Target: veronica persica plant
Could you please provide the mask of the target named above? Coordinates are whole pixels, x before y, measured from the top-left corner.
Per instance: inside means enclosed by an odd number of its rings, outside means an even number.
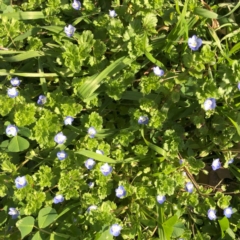
[[[14,125],[11,125],[11,124],[7,126],[6,131],[6,135],[10,137],[12,137],[16,136],[18,132],[18,128]]]
[[[186,191],[190,193],[192,193],[194,189],[194,184],[193,186],[192,182],[187,182],[185,186]]]
[[[76,28],[69,24],[67,27],[65,25],[64,30],[65,34],[69,37],[72,37],[73,36],[76,29]]]
[[[205,100],[204,105],[204,110],[206,111],[210,110],[214,110],[216,107],[216,99],[214,98],[209,98]]]
[[[150,119],[146,116],[140,116],[138,120],[139,125],[140,124],[144,124],[142,125],[148,124],[149,120]]]
[[[61,131],[60,133],[59,133],[54,137],[54,141],[58,144],[62,144],[65,143],[65,142],[67,138]]]
[[[40,95],[37,101],[37,104],[41,105],[45,104],[47,100],[46,96],[42,95]]]
[[[90,205],[92,206],[88,207],[87,212],[89,212],[93,210],[96,210],[97,208],[97,206],[95,205]]]
[[[68,154],[63,150],[58,152],[57,153],[57,157],[59,160],[63,160],[67,158]]]
[[[72,123],[74,120],[74,118],[70,116],[67,116],[64,120],[64,124],[67,125],[72,125]]]
[[[123,186],[119,186],[115,191],[116,192],[116,196],[119,198],[122,198],[126,196],[126,191],[124,187]]]
[[[155,75],[160,77],[164,75],[164,70],[160,69],[157,65],[156,67],[153,67],[153,71]]]
[[[88,130],[88,133],[90,138],[94,138],[97,132],[95,128],[94,127],[90,127]]]
[[[19,86],[20,84],[20,79],[19,81],[18,77],[14,77],[16,78],[12,78],[10,81],[12,86],[15,87]]]
[[[101,150],[96,150],[96,153],[102,155],[104,155],[104,152]]]
[[[120,235],[120,232],[122,228],[119,224],[114,224],[110,227],[110,231],[111,235],[115,236],[116,237]]]
[[[217,216],[216,215],[216,210],[210,209],[209,209],[207,214],[209,219],[212,220],[216,220]]]
[[[109,16],[112,18],[116,17],[117,15],[115,11],[116,10],[109,10]]]
[[[113,170],[111,166],[109,165],[107,164],[109,163],[106,163],[100,167],[100,170],[104,176],[109,176],[107,175],[111,174],[112,170]]]
[[[56,195],[53,200],[53,203],[56,204],[60,203],[64,201],[64,199],[63,195],[59,194],[61,195]]]
[[[9,210],[8,214],[13,217],[11,218],[14,219],[18,218],[19,214],[19,211],[15,208],[9,208]]]
[[[81,8],[81,2],[77,0],[74,0],[72,4],[72,7],[76,10],[82,9]]]
[[[17,188],[20,189],[26,186],[27,185],[27,181],[25,176],[19,177],[21,176],[17,177],[15,180],[15,183]]]
[[[224,209],[224,214],[227,218],[231,218],[231,216],[233,213],[232,207],[228,207]]]
[[[157,201],[159,204],[163,204],[166,200],[166,197],[163,195],[158,195],[157,197]]]
[[[211,165],[213,170],[215,171],[216,170],[220,168],[221,168],[221,163],[219,159],[215,159],[214,161],[213,159],[212,165]]]
[[[93,168],[96,163],[93,159],[90,158],[86,160],[85,163],[86,168],[90,170]]]
[[[202,43],[202,39],[197,37],[198,36],[194,35],[192,37],[188,39],[188,46],[192,49],[190,50],[196,51],[201,47]]]
[[[18,90],[14,87],[13,88],[9,88],[7,91],[7,93],[10,98],[14,98],[18,96],[19,94]]]

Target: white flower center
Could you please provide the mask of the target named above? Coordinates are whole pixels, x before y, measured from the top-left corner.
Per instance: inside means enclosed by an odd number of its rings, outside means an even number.
[[[209,217],[214,219],[216,216],[214,212],[212,211],[209,212]]]
[[[191,46],[194,47],[198,46],[197,45],[197,41],[196,40],[192,40],[191,42]]]
[[[116,192],[118,195],[123,195],[124,192],[123,189],[119,189],[119,187]]]
[[[112,226],[112,230],[113,232],[117,232],[121,230],[121,227],[117,225],[113,225],[115,226]]]
[[[24,185],[25,183],[25,179],[24,178],[20,178],[19,177],[18,182],[20,185]]]

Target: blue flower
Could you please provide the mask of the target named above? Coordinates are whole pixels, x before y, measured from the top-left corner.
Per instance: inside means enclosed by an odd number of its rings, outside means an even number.
[[[238,88],[240,91],[240,81],[238,84]]]
[[[216,170],[220,168],[221,168],[221,164],[219,159],[215,159],[214,161],[213,159],[212,165],[211,165],[213,170],[215,171]]]
[[[90,127],[88,130],[88,135],[89,133],[90,138],[94,138],[97,132],[96,131],[94,127]]]
[[[63,159],[67,158],[68,154],[64,151],[63,150],[58,152],[57,153],[57,158],[60,160],[65,160]]]
[[[196,51],[201,47],[202,43],[202,39],[197,37],[198,36],[194,35],[192,37],[188,39],[188,44],[191,49],[191,50]]]
[[[13,88],[9,88],[7,91],[7,93],[10,98],[14,98],[18,96],[19,92],[18,91],[14,86]]]
[[[16,219],[19,215],[19,211],[15,208],[9,208],[9,210],[8,214],[12,216],[12,219]]]
[[[15,180],[15,183],[17,188],[20,189],[26,186],[27,185],[27,181],[25,176],[19,177],[21,176],[17,177]]]
[[[160,77],[164,75],[164,70],[160,69],[157,65],[156,67],[153,67],[153,71],[155,75]]]
[[[228,218],[230,218],[233,213],[232,208],[233,207],[226,207],[228,208],[224,209],[224,215]]]
[[[208,211],[208,218],[211,220],[215,220],[217,218],[216,214],[216,210],[210,209]]]
[[[61,144],[65,143],[66,139],[67,139],[65,135],[64,136],[62,132],[58,133],[54,138],[54,140],[57,144]]]
[[[89,188],[93,188],[94,186],[94,182],[89,182],[88,184]]]
[[[166,201],[166,197],[162,195],[158,195],[157,198],[157,202],[160,204],[162,204]]]
[[[138,120],[138,123],[141,124],[148,124],[149,120],[147,116],[140,116]]]
[[[13,137],[17,135],[18,129],[15,125],[11,125],[11,124],[7,126],[6,131],[6,135],[10,137]]]
[[[47,100],[46,96],[42,95],[40,95],[37,101],[37,104],[41,105],[45,104]]]
[[[194,189],[194,185],[190,182],[187,182],[185,186],[185,188],[187,192],[192,193]]]
[[[121,226],[117,224],[113,224],[110,228],[110,234],[116,237],[120,235],[120,232],[122,228]]]
[[[65,34],[69,37],[72,37],[73,36],[76,29],[76,28],[69,24],[67,28],[66,25],[64,29]]]
[[[90,158],[85,161],[85,165],[88,170],[91,170],[94,166],[96,163],[93,159]]]
[[[104,152],[101,150],[96,150],[96,153],[102,155],[104,155]]]
[[[90,205],[92,206],[88,207],[87,212],[89,212],[93,210],[96,210],[97,208],[97,206],[95,205]]]
[[[184,160],[182,159],[181,160],[180,158],[179,163],[181,166],[184,162]]]
[[[72,4],[72,6],[75,10],[79,10],[81,7],[81,2],[77,0],[74,0]]]
[[[205,100],[204,105],[204,109],[205,111],[212,110],[216,108],[216,99],[214,98],[209,98]]]
[[[74,120],[74,118],[70,116],[66,116],[68,117],[65,117],[64,122],[65,125],[72,125],[72,123]]]
[[[230,159],[228,162],[228,164],[232,164],[234,161],[234,159]]]
[[[55,196],[53,200],[54,204],[56,204],[60,203],[64,201],[64,197],[62,195],[58,195],[56,196]]]
[[[118,198],[122,198],[126,196],[126,191],[123,186],[119,186],[116,190],[115,188],[116,195]]]
[[[112,171],[113,170],[111,166],[109,165],[107,164],[109,163],[106,163],[100,167],[100,170],[104,176],[108,176]]]
[[[19,81],[18,77],[14,77],[16,78],[12,78],[10,81],[12,86],[15,87],[19,86],[20,84],[20,79]]]
[[[113,18],[117,16],[116,12],[114,11],[116,10],[109,10],[109,16]]]

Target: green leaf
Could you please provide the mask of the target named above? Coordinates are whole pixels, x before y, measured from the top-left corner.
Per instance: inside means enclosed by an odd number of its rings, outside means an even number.
[[[222,217],[224,218],[218,220],[221,230],[221,237],[223,238],[225,236],[225,232],[229,227],[229,221],[226,217]]]
[[[39,228],[44,228],[48,226],[55,221],[58,216],[58,215],[55,209],[54,209],[50,207],[45,207],[47,208],[44,208],[39,211],[38,218],[38,224]]]
[[[34,225],[34,221],[35,219],[31,216],[30,216],[23,218],[16,222],[16,225],[19,230],[21,233],[21,237],[22,239],[32,231]]]
[[[44,240],[44,238],[42,238],[41,233],[40,231],[36,232],[35,234],[31,240]]]
[[[11,152],[18,152],[23,151],[29,148],[29,142],[25,139],[19,136],[16,136],[12,138],[8,146],[8,150]]]
[[[40,11],[30,11],[26,12],[16,12],[6,13],[0,14],[0,17],[6,17],[10,19],[14,19],[13,18],[18,20],[22,20],[39,19],[43,19],[45,18],[44,14]]]
[[[173,232],[175,223],[176,223],[178,219],[179,218],[175,215],[171,217],[162,224],[166,238],[167,239],[171,240],[170,239],[171,237]]]
[[[236,122],[231,118],[227,116],[228,118],[232,123],[236,129],[239,136],[240,136],[240,126],[236,123],[238,122]]]
[[[172,237],[175,238],[179,237],[184,233],[185,229],[185,227],[183,223],[179,222],[177,223],[173,226],[173,230]]]
[[[0,226],[1,226],[5,223],[7,219],[7,215],[5,211],[0,211]]]
[[[30,51],[28,52],[22,53],[14,56],[8,57],[4,57],[3,59],[8,62],[18,62],[23,61],[28,59],[37,57],[46,55],[42,52],[38,51]]]
[[[220,16],[218,14],[212,11],[210,11],[206,9],[204,9],[200,7],[196,7],[193,12],[194,14],[205,17],[206,18],[216,19]]]
[[[58,219],[71,210],[76,207],[82,204],[80,203],[75,203],[77,204],[73,204],[67,207],[59,214],[58,215],[56,219],[57,220]]]
[[[107,230],[104,230],[104,231],[97,234],[94,240],[113,240],[113,237],[110,233],[109,228],[106,229],[106,227],[103,228]]]

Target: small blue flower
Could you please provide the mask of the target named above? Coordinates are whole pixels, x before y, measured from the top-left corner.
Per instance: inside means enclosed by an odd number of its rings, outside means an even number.
[[[191,50],[196,51],[201,47],[202,43],[202,39],[197,37],[198,36],[194,35],[192,37],[188,39],[188,44],[191,49]]]
[[[19,93],[18,90],[14,87],[10,88],[7,90],[7,93],[10,98],[14,98],[18,96]]]
[[[113,18],[117,16],[116,12],[114,11],[116,10],[109,10],[109,16]]]
[[[56,204],[60,203],[64,201],[64,199],[63,195],[58,195],[56,196],[55,196],[53,200],[54,204]]]
[[[88,207],[87,211],[88,213],[93,210],[97,210],[97,206],[95,205],[90,205],[92,206]]]
[[[157,65],[156,67],[153,67],[153,71],[155,75],[160,77],[164,75],[164,70],[160,69]]]
[[[20,177],[20,176],[16,178],[15,181],[15,182],[17,189],[20,189],[26,186],[27,185],[27,181],[25,176]]]
[[[85,165],[88,170],[91,170],[94,166],[96,163],[93,159],[90,158],[85,161]]]
[[[216,107],[216,99],[214,98],[209,98],[205,100],[204,105],[204,110],[206,111],[210,110],[214,110]]]
[[[62,132],[58,133],[54,138],[54,140],[57,144],[61,144],[65,143],[66,139],[67,139],[65,135],[64,136]]]
[[[115,188],[116,195],[118,198],[122,198],[126,196],[126,191],[123,186],[119,186],[116,190]]]
[[[14,77],[16,78],[12,78],[10,81],[12,86],[15,87],[19,86],[20,84],[20,79],[19,81],[18,77]]]
[[[37,101],[37,104],[41,105],[45,104],[47,100],[46,96],[42,95],[40,95]]]
[[[120,232],[122,228],[119,224],[113,224],[110,228],[110,234],[116,237],[120,235]]]
[[[210,209],[208,210],[208,214],[207,214],[209,219],[211,220],[215,220],[217,218],[216,214],[216,210]]]
[[[104,155],[104,152],[101,150],[96,150],[96,153],[102,155]]]
[[[69,24],[67,28],[66,25],[64,29],[65,34],[69,37],[72,37],[73,36],[76,29],[76,28]]]
[[[185,188],[187,192],[192,193],[194,189],[194,185],[190,182],[187,182],[185,186]]]
[[[228,164],[232,164],[234,161],[234,159],[230,159],[228,162]]]
[[[184,162],[184,160],[182,159],[181,160],[180,158],[179,163],[181,166]]]
[[[149,120],[147,116],[140,116],[138,120],[138,123],[141,124],[148,124]]]
[[[74,120],[74,118],[70,116],[66,116],[68,117],[65,117],[64,122],[65,125],[72,125],[72,123]]]
[[[57,157],[59,160],[63,160],[67,158],[68,154],[64,151],[63,150],[58,152],[57,153]]]
[[[213,170],[215,171],[216,170],[220,168],[221,168],[221,164],[219,159],[215,159],[214,161],[213,159],[212,165],[211,165]]]
[[[10,137],[13,137],[17,135],[18,129],[15,125],[11,125],[11,124],[7,126],[6,131],[6,135]]]
[[[166,197],[162,195],[158,195],[157,198],[157,202],[160,204],[162,204],[166,201]]]
[[[230,218],[233,213],[232,208],[233,207],[229,207],[225,209],[224,210],[224,215],[228,218]]]
[[[109,163],[106,163],[100,167],[100,170],[104,176],[108,176],[112,171],[113,170],[111,166],[109,165],[107,164]]]
[[[12,216],[12,219],[16,219],[19,215],[20,214],[18,210],[15,208],[9,208],[9,210],[8,214]]]
[[[93,183],[95,182],[89,182],[88,184],[89,188],[93,188],[95,184]]]
[[[88,133],[90,138],[94,138],[97,132],[96,131],[94,127],[91,127],[88,129]]]
[[[72,6],[75,10],[79,10],[81,7],[81,2],[77,0],[74,0],[72,4]]]
[[[238,84],[238,88],[240,91],[240,81]]]

